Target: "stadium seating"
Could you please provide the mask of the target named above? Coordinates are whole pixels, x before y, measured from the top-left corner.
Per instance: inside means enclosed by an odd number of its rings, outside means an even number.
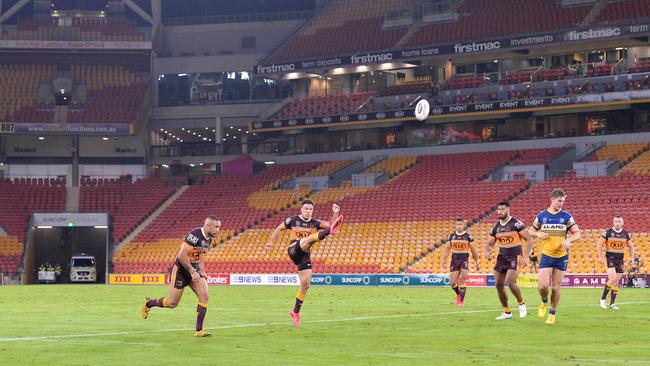
[[[632,159],[636,157],[649,148],[650,146],[647,142],[637,142],[639,143],[619,144],[609,144],[597,150],[585,158],[586,161],[593,161],[616,160],[622,165],[626,164]]]
[[[113,226],[113,240],[118,243],[122,240],[151,214],[161,204],[174,193],[176,187],[175,182],[156,178],[146,178],[132,183],[130,179],[112,180],[92,179],[88,178],[81,181],[80,200],[80,212],[108,212],[112,219]]]
[[[525,165],[542,164],[546,164],[564,150],[561,148],[545,148],[543,149],[530,149],[521,151],[521,153],[517,155],[517,157],[510,162],[510,165]]]
[[[142,104],[149,83],[138,79],[135,74],[121,66],[89,65],[72,65],[71,69],[73,80],[86,85],[88,92],[86,102],[81,110],[72,109],[69,115],[69,122],[76,123],[133,123]]]
[[[121,66],[95,65],[70,65],[70,75],[76,91],[81,84],[86,87],[85,101],[81,104],[77,97],[73,98],[67,117],[69,123],[133,123],[143,102],[149,84],[146,80],[141,80],[132,72]],[[52,103],[37,104],[37,97],[39,93],[39,87],[43,84],[51,84],[61,71],[66,72],[60,66],[41,64],[16,65],[12,64],[0,64],[0,106],[0,119],[15,122],[30,122],[49,123],[53,122],[54,114]]]
[[[15,274],[18,270],[21,263],[28,221],[34,212],[62,212],[65,205],[65,193],[64,182],[53,178],[50,186],[50,179],[39,178],[29,179],[23,178],[17,179],[13,182],[8,179],[0,180],[0,225],[9,235],[0,237],[0,272]]]
[[[583,20],[592,9],[593,4],[581,6],[563,7],[556,1],[550,0],[541,0],[528,3],[523,8],[518,0],[495,0],[491,1],[477,0],[467,0],[460,7],[458,11],[460,18],[456,21],[441,23],[426,24],[422,26],[411,36],[406,45],[411,46],[434,44],[455,41],[478,40],[498,36],[531,33],[561,29],[575,26]]]
[[[518,71],[510,73],[504,76],[500,81],[501,84],[516,84],[521,83],[528,82],[532,81],[532,77],[535,72],[538,69],[536,68],[527,69]]]
[[[325,96],[309,97],[296,100],[283,108],[272,117],[276,119],[298,118],[305,117],[353,113],[357,111],[372,97],[373,93],[359,93],[357,94]]]
[[[638,18],[640,14],[647,14],[647,10],[650,8],[650,1],[646,0],[628,0],[612,1],[610,0],[600,13],[596,19],[596,22],[601,24],[606,23],[615,23],[627,20]]]
[[[276,207],[268,208],[279,201],[274,196],[263,193],[278,187],[283,181],[316,168],[320,164],[314,163],[300,163],[298,164],[284,164],[276,165],[251,178],[231,177],[218,177],[205,180],[202,185],[191,186],[186,190],[146,227],[138,234],[134,240],[123,247],[114,257],[115,268],[123,270],[122,264],[134,262],[158,262],[158,271],[164,271],[169,264],[164,258],[175,255],[181,240],[188,231],[201,225],[206,216],[216,213],[222,220],[222,232],[216,243],[229,238],[271,217],[276,211]],[[290,204],[297,203],[298,196],[289,194],[281,205],[285,207]],[[248,197],[259,195],[253,202],[261,208],[247,206]],[[277,191],[283,195],[287,192]],[[167,229],[160,230],[161,226]]]
[[[446,83],[443,87],[443,89],[454,89],[475,88],[480,86],[486,83],[486,79],[484,77],[471,75],[455,75],[446,81]]]
[[[628,176],[630,172],[637,175],[650,176],[650,152],[648,152],[648,147],[645,147],[644,152],[621,169],[617,174]]]
[[[0,120],[6,121],[6,120],[18,122],[50,122],[53,117],[53,111],[40,111],[36,109],[35,105],[39,84],[51,82],[55,76],[56,72],[56,66],[44,64],[40,65],[16,65],[0,64]]]
[[[333,0],[306,28],[289,40],[287,44],[270,57],[272,61],[285,60],[294,60],[307,57],[332,56],[349,53],[356,53],[362,50],[377,50],[386,49],[394,46],[407,31],[409,27],[403,27],[395,29],[382,29],[384,15],[389,11],[403,9],[411,6],[411,0],[390,0],[378,2],[370,0]]]

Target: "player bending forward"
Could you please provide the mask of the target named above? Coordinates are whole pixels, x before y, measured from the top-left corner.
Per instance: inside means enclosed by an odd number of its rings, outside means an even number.
[[[185,287],[189,286],[198,297],[196,325],[194,336],[199,337],[212,336],[202,328],[208,305],[208,289],[207,276],[204,271],[203,259],[211,246],[212,240],[219,232],[222,222],[215,216],[211,215],[205,219],[203,226],[195,229],[186,235],[172,268],[170,276],[169,296],[157,299],[146,299],[141,311],[142,318],[147,319],[151,307],[175,308],[181,299]]]

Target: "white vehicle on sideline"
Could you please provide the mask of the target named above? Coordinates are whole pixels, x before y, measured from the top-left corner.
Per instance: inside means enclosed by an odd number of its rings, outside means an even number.
[[[83,254],[77,254],[72,256],[70,263],[70,282],[96,282],[96,266],[95,257],[91,255],[87,255],[82,253]]]

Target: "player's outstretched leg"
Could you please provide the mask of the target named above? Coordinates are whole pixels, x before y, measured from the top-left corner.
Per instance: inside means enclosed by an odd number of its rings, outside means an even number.
[[[146,320],[152,307],[156,307],[169,308],[175,308],[178,304],[181,298],[183,293],[183,289],[178,289],[174,287],[174,283],[170,283],[170,288],[169,295],[163,298],[155,299],[145,298],[145,302],[141,310],[141,316]]]
[[[320,241],[324,240],[327,236],[331,235],[335,235],[339,232],[338,227],[342,222],[344,217],[340,215],[331,223],[329,227],[307,237],[301,239],[299,244],[301,249],[305,252],[308,252],[313,244]]]

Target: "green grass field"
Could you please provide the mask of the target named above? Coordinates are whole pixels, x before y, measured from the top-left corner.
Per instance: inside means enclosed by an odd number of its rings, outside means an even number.
[[[564,289],[556,326],[547,326],[536,314],[538,300],[535,289],[524,289],[529,306],[529,317],[519,320],[515,310],[513,320],[494,321],[500,310],[494,288],[469,289],[464,310],[454,307],[452,290],[445,288],[361,287],[312,287],[302,310],[303,324],[298,330],[291,327],[288,312],[293,304],[294,288],[272,287],[210,287],[211,298],[205,326],[215,334],[209,338],[192,338],[195,315],[196,297],[189,289],[177,309],[153,309],[147,321],[140,318],[139,311],[144,296],[157,297],[165,294],[166,286],[51,285],[47,286],[0,286],[0,365],[306,365],[613,365],[617,364],[650,365],[650,290],[622,289],[619,294],[620,311],[602,310],[597,305],[601,289]]]

